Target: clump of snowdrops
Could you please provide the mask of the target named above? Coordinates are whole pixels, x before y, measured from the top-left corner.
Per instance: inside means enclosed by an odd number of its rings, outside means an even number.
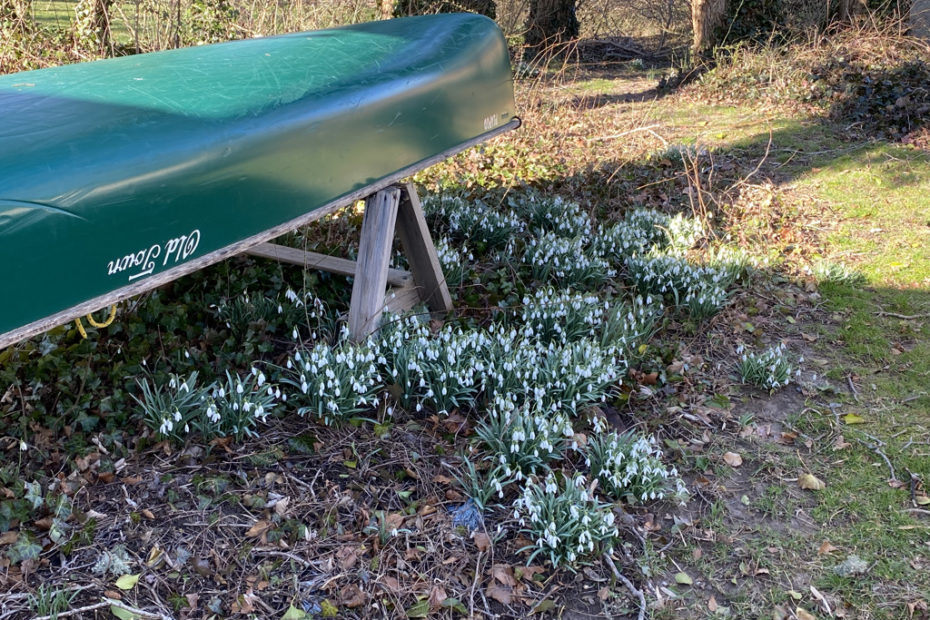
[[[779,344],[760,352],[743,352],[742,345],[737,352],[741,354],[738,364],[738,371],[743,382],[760,387],[767,390],[773,391],[781,387],[787,386],[791,379],[794,369],[790,361],[784,345]]]
[[[533,543],[527,550],[533,550],[527,562],[531,562],[538,556],[548,559],[553,567],[568,566],[591,561],[602,553],[610,553],[619,535],[612,507],[599,501],[587,489],[587,480],[582,474],[575,474],[571,479],[551,472],[542,479],[528,481],[523,487],[521,495],[514,501],[514,518],[518,520],[523,531]]]

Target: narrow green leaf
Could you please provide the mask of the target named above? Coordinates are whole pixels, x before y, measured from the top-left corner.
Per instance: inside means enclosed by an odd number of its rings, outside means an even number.
[[[408,618],[426,618],[429,614],[429,601],[425,599],[419,601],[406,610],[406,614]]]

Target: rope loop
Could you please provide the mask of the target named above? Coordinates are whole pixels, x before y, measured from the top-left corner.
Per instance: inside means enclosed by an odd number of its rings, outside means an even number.
[[[109,316],[105,321],[101,322],[96,321],[90,312],[85,318],[91,326],[98,329],[109,327],[114,321],[116,316],[117,308],[116,304],[113,304],[110,308]],[[88,335],[80,317],[75,319],[75,323],[79,333],[83,339],[87,339]]]

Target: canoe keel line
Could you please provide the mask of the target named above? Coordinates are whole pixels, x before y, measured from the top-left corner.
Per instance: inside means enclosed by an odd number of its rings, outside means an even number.
[[[404,19],[264,40],[270,55],[296,60],[289,46],[313,43],[296,58],[307,63],[319,58],[319,45],[338,45],[340,37],[368,49],[387,36],[392,56],[366,58],[376,69],[334,77],[330,65],[297,71],[307,83],[274,82],[275,91],[261,92],[232,110],[157,79],[167,54],[173,77],[186,61],[193,67],[213,58],[228,64],[241,47],[255,57],[254,41],[228,43],[189,50],[177,50],[0,77],[0,115],[12,120],[12,127],[0,128],[0,264],[6,265],[0,279],[5,304],[0,305],[0,349],[242,253],[354,276],[348,329],[357,340],[376,329],[383,309],[401,311],[423,301],[434,312],[451,310],[451,302],[415,190],[403,178],[520,125],[514,113],[509,60],[503,39],[493,22],[474,15],[447,15]],[[139,59],[130,69],[132,91],[113,88],[111,101],[146,88],[146,68],[152,66],[150,87],[165,108],[185,105],[185,95],[201,107],[194,124],[175,134],[160,110],[153,115],[148,103],[120,101],[118,111],[84,124],[67,117],[55,136],[55,113],[42,117],[43,103],[54,108],[59,101],[41,90],[67,90],[70,78],[94,77],[95,66],[110,63],[118,75],[129,59]],[[366,200],[359,255],[356,262],[274,245],[268,241],[359,201]],[[391,242],[397,233],[411,266],[410,273],[389,268]],[[24,250],[39,238],[52,250],[61,245],[57,260],[36,260]],[[131,141],[136,149],[150,146],[151,157],[122,163]],[[80,273],[93,270],[95,275],[82,287]],[[75,273],[62,273],[61,263],[70,264]],[[99,231],[87,232],[97,222],[106,222]],[[340,128],[338,137],[325,128]],[[344,131],[358,123],[352,136]],[[309,171],[294,167],[308,162]],[[56,152],[66,156],[47,161]]]

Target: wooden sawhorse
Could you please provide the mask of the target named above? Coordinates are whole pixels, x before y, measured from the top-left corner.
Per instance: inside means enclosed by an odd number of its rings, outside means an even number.
[[[426,223],[421,204],[413,184],[409,183],[387,187],[366,198],[360,241],[358,260],[354,261],[264,242],[245,251],[251,255],[275,259],[282,262],[354,277],[348,324],[350,337],[355,341],[361,341],[378,328],[383,311],[403,312],[422,302],[434,313],[444,313],[452,310],[452,300]],[[389,268],[394,235],[399,237],[411,271]],[[392,287],[385,293],[388,283]]]

